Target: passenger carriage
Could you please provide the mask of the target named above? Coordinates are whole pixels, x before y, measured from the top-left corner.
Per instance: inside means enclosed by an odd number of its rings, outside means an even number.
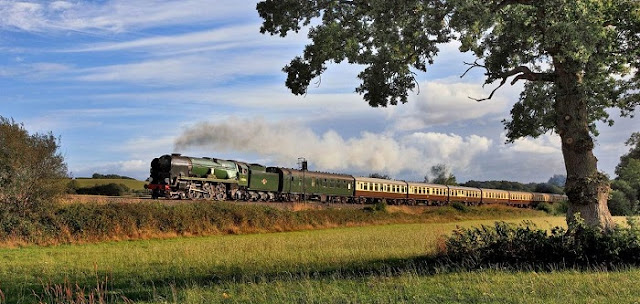
[[[481,192],[482,200],[482,204],[502,204],[507,205],[509,202],[509,191],[494,189],[480,188]]]
[[[533,202],[533,193],[528,192],[510,191],[509,192],[509,201],[508,205],[510,206],[519,207],[529,207]]]
[[[389,204],[402,204],[406,202],[407,198],[407,193],[408,187],[407,182],[365,177],[355,177],[355,187],[354,200],[359,203],[374,203],[382,200],[383,198]]]
[[[460,186],[449,186],[449,202],[451,203],[456,202],[460,202],[466,205],[480,205],[482,201],[481,197],[482,193],[479,188],[466,187]]]
[[[534,204],[535,204],[544,203],[542,202],[550,203],[552,202],[551,195],[552,194],[546,193],[532,193],[533,198],[532,200]]]
[[[564,202],[568,200],[568,198],[566,195],[556,194],[550,194],[551,196],[551,202],[553,203],[557,203]]]
[[[442,205],[447,203],[449,194],[448,187],[444,185],[435,184],[417,183],[409,182],[408,185],[408,196],[409,202],[415,204],[438,205]]]

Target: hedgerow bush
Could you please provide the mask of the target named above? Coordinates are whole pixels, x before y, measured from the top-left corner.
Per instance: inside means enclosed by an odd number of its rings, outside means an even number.
[[[468,212],[468,209],[466,205],[460,202],[455,202],[451,204],[452,207],[457,210],[463,212]]]
[[[440,256],[446,265],[468,269],[488,268],[495,267],[499,268],[530,269],[554,269],[568,267],[614,267],[618,265],[640,265],[640,228],[636,221],[630,218],[628,222],[628,228],[619,226],[610,231],[604,231],[586,226],[579,218],[574,226],[569,230],[559,227],[554,228],[550,231],[539,229],[532,223],[526,223],[519,225],[508,224],[504,222],[497,222],[492,226],[483,226],[479,228],[461,229],[456,230],[451,237],[447,238]]]
[[[99,185],[88,187],[81,188],[79,187],[74,189],[77,194],[99,195],[112,196],[121,196],[126,194],[131,193],[131,189],[127,186],[123,184],[119,183],[107,183],[109,184]]]
[[[548,203],[544,203],[544,202],[536,205],[535,208],[537,210],[543,211],[549,214],[553,214],[554,213],[554,209],[552,205]]]
[[[179,204],[163,204],[158,202],[136,203],[74,203],[57,205],[40,213],[33,213],[29,218],[13,212],[0,210],[0,243],[11,242],[45,244],[88,242],[106,240],[129,239],[183,235],[217,234],[286,231],[323,227],[343,226],[355,223],[358,224],[384,222],[392,218],[396,222],[412,216],[405,214],[392,214],[385,212],[367,212],[357,209],[337,210],[339,209],[290,211],[264,206],[231,204],[218,202],[214,203],[202,201]]]

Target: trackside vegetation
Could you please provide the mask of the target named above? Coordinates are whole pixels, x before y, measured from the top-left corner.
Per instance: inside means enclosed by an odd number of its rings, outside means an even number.
[[[246,205],[229,203],[193,202],[170,204],[155,201],[135,203],[73,203],[55,204],[50,208],[24,216],[14,213],[0,212],[0,244],[58,244],[95,242],[109,240],[127,240],[145,238],[202,235],[259,233],[380,224],[428,222],[443,222],[478,219],[515,218],[545,216],[543,212],[525,209],[520,209],[497,206],[471,207],[460,210],[451,207],[418,209],[396,208],[394,213],[390,206],[359,209],[354,208],[336,209],[332,208],[294,211],[259,205]]]

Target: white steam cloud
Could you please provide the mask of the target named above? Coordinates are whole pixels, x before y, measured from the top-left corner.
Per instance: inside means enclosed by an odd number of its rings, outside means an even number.
[[[464,138],[454,134],[449,134],[417,132],[396,138],[391,135],[364,132],[355,138],[344,138],[335,131],[331,130],[321,135],[317,134],[307,127],[293,121],[267,122],[262,119],[232,119],[224,122],[214,123],[199,123],[185,130],[175,142],[175,148],[179,151],[193,147],[202,147],[212,149],[212,153],[226,151],[249,153],[271,158],[279,165],[292,165],[298,157],[302,156],[308,159],[315,169],[327,171],[360,172],[378,172],[394,174],[401,172],[413,172],[423,174],[434,164],[444,163],[455,169],[464,170],[478,153],[486,152],[491,145],[491,139],[474,135]]]

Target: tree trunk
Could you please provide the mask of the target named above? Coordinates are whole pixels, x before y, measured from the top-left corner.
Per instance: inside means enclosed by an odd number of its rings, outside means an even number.
[[[593,153],[594,144],[589,129],[589,122],[587,101],[581,88],[582,82],[581,72],[567,72],[568,63],[554,63],[556,70],[556,97],[555,110],[557,114],[557,129],[562,141],[562,149],[567,175],[565,190],[569,200],[567,219],[570,229],[575,223],[575,215],[579,214],[586,224],[591,227],[597,227],[608,230],[614,227],[607,203],[610,188],[608,178],[597,170],[597,159]]]

